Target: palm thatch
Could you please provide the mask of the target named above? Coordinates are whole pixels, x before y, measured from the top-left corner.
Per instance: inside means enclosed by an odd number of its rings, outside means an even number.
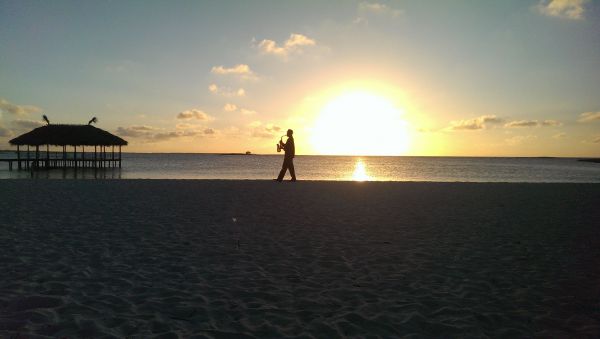
[[[27,145],[34,146],[45,145],[68,146],[123,146],[128,144],[127,141],[108,132],[90,125],[72,125],[50,124],[45,126],[39,127],[29,132],[19,136],[9,141],[13,145]]]

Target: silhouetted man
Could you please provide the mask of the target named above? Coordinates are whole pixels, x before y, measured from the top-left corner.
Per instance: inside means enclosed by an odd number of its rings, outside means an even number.
[[[296,181],[295,171],[294,168],[293,159],[295,156],[295,147],[293,135],[293,130],[287,129],[287,135],[288,139],[286,143],[283,143],[283,141],[280,141],[280,145],[284,150],[285,152],[283,165],[278,177],[276,180],[280,182],[282,181],[285,174],[288,169],[292,178],[291,177],[291,181]]]

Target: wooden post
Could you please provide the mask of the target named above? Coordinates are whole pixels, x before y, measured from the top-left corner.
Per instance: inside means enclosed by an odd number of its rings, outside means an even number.
[[[112,158],[111,163],[112,161],[112,166],[114,169],[115,165],[115,160],[114,145],[112,145]]]
[[[66,154],[66,145],[63,145],[63,161],[62,165],[63,169],[66,169],[66,161],[67,163]]]
[[[21,146],[17,145],[17,152],[18,170],[21,170],[22,169],[21,166],[20,148],[20,147]]]
[[[85,168],[85,147],[86,146],[82,145],[82,168]]]
[[[119,145],[119,168],[121,168],[121,161],[122,157],[121,148],[123,146]]]
[[[49,167],[49,145],[47,145],[46,154],[45,168],[48,169]]]
[[[95,144],[94,149],[94,168],[97,168],[97,147]]]
[[[35,168],[38,169],[39,167],[39,145],[36,145],[36,149],[35,164]]]
[[[72,146],[74,147],[74,168],[77,169],[77,165],[76,150],[76,145]]]
[[[27,154],[26,159],[27,157],[26,169],[29,169],[30,167],[30,149],[28,144],[27,147]]]

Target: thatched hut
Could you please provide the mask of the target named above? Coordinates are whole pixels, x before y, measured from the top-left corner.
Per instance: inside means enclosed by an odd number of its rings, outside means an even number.
[[[21,135],[9,141],[11,145],[17,145],[17,160],[19,169],[39,168],[80,167],[121,167],[121,147],[127,145],[127,141],[106,131],[90,125],[84,125],[48,124]],[[40,146],[46,146],[46,157],[45,161],[40,161]],[[58,152],[52,152],[51,158],[50,146],[62,146],[62,155]],[[27,146],[26,159],[21,159],[21,153],[20,146]],[[85,146],[94,147],[93,157],[85,151]],[[35,159],[30,159],[30,146],[35,146]],[[67,153],[67,146],[73,146],[72,158]],[[112,147],[111,156],[107,154],[106,147]],[[118,156],[115,158],[115,146],[118,146]],[[79,154],[76,149],[81,146]],[[23,160],[25,166],[20,165]]]

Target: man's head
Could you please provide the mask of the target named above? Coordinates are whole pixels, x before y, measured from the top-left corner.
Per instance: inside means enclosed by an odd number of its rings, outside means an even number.
[[[293,130],[292,129],[288,129],[287,131],[287,135],[288,137],[292,137],[293,133]]]

